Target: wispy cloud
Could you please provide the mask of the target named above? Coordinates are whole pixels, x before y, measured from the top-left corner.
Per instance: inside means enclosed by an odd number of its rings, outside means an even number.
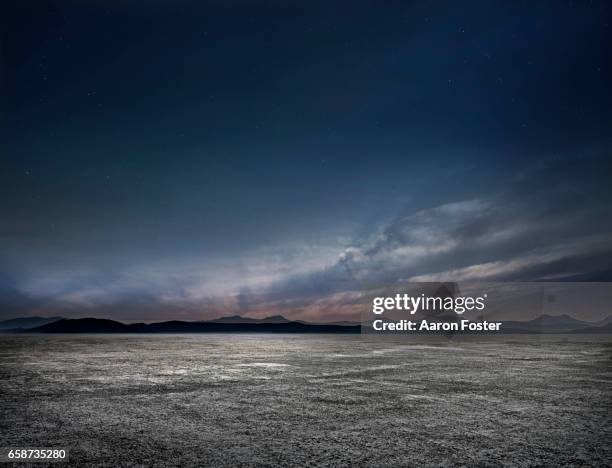
[[[612,221],[605,216],[607,208],[595,202],[586,207],[564,192],[528,195],[513,193],[455,201],[425,208],[390,219],[373,231],[373,235],[350,242],[347,238],[331,238],[317,244],[299,243],[291,245],[262,247],[238,257],[212,261],[185,259],[156,263],[144,263],[118,268],[52,268],[26,272],[10,283],[11,291],[18,291],[7,310],[21,310],[15,304],[27,305],[30,311],[82,315],[86,313],[136,320],[179,317],[197,319],[235,313],[262,316],[280,313],[290,317],[324,321],[357,317],[371,291],[411,281],[524,280],[552,279],[606,269],[612,259]]]

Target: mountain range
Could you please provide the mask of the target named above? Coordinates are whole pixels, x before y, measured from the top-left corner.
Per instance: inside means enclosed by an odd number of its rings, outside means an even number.
[[[315,323],[290,320],[280,315],[276,315],[259,319],[234,315],[206,321],[166,321],[162,322],[125,324],[121,322],[107,319],[91,318],[68,319],[60,317],[21,317],[0,322],[0,331],[16,333],[233,333],[358,333],[362,330],[360,324],[355,322]],[[612,316],[597,322],[589,322],[578,320],[568,315],[548,315],[544,314],[530,321],[503,321],[502,333],[572,333],[587,334],[612,333]]]
[[[55,322],[62,319],[62,317],[43,317],[36,316],[32,317],[23,317],[0,321],[0,330],[25,329],[29,329],[41,326],[50,323]]]
[[[276,319],[271,321],[251,319],[243,322],[236,320],[222,320],[193,322],[183,321],[170,321],[150,323],[141,323],[125,324],[113,320],[93,318],[84,318],[80,319],[63,319],[37,327],[18,331],[32,333],[226,333],[230,332],[243,333],[360,333],[360,325],[345,326],[330,324],[313,324]]]
[[[582,328],[597,327],[599,324],[578,320],[566,314],[556,316],[544,314],[532,320],[526,321],[503,321],[503,327],[506,331],[513,330],[537,332],[559,333],[568,332]]]

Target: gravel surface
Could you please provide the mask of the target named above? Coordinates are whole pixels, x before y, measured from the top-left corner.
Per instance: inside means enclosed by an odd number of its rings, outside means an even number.
[[[612,465],[612,348],[611,339],[511,336],[481,338],[425,339],[398,342],[353,336],[253,335],[124,335],[54,336],[0,335],[0,447],[68,447],[71,465],[122,466],[392,466],[557,466]]]

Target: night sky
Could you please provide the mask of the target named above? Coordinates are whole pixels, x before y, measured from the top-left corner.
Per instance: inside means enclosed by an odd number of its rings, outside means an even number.
[[[0,17],[0,319],[26,315],[98,316],[123,320],[200,319],[236,314],[328,320],[354,317],[368,285],[423,280],[610,280],[612,260],[612,10],[608,2],[445,2],[355,1],[319,2],[218,0],[214,1],[26,1],[4,3]]]

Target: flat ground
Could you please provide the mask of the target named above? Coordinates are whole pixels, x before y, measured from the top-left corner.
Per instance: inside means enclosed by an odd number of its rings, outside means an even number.
[[[192,335],[128,336],[22,336],[0,335],[0,446],[62,446],[70,449],[71,463],[111,466],[141,465],[260,466],[341,466],[506,465],[511,466],[612,465],[612,345],[603,339],[508,337],[388,342],[353,336]]]

